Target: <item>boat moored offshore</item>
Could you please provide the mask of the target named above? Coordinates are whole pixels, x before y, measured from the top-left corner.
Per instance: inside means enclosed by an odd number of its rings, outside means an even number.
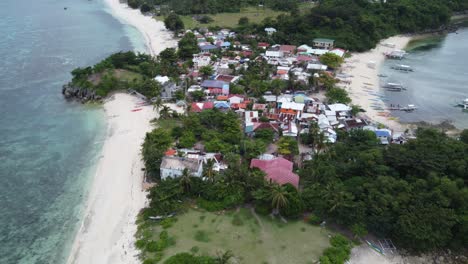
[[[400,64],[396,64],[398,65],[394,65],[390,68],[397,70],[408,72],[412,72],[414,71],[412,67],[408,65]]]

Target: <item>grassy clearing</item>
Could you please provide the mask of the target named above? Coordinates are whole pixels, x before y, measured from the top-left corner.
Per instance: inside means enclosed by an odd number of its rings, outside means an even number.
[[[155,124],[159,127],[169,130],[172,130],[174,127],[181,126],[181,120],[172,118],[168,118],[170,119],[159,119],[155,120]]]
[[[305,3],[300,3],[299,6],[299,11],[303,14],[310,10],[312,8],[314,8],[317,4],[313,2],[303,2]]]
[[[139,81],[143,79],[143,77],[141,74],[126,70],[122,69],[117,69],[115,70],[114,71],[114,76],[120,80],[131,82],[132,81],[135,79]]]
[[[283,14],[286,12],[279,11],[275,11],[268,8],[259,8],[258,10],[254,7],[247,7],[249,8],[244,8],[238,13],[221,13],[213,15],[209,15],[214,21],[210,23],[206,24],[200,23],[192,18],[194,16],[181,16],[182,21],[184,22],[185,28],[190,29],[204,27],[211,27],[215,26],[231,28],[237,26],[238,22],[241,17],[245,17],[249,18],[250,22],[258,23],[268,17],[276,18],[279,14]],[[165,17],[164,16],[160,16],[155,19],[163,21]]]
[[[294,263],[298,264],[314,263],[329,245],[328,232],[318,227],[307,224],[302,221],[296,221],[285,223],[278,220],[260,216],[261,223],[260,225],[248,209],[242,209],[237,212],[229,212],[222,214],[212,213],[190,209],[185,214],[178,216],[178,220],[170,227],[166,229],[170,237],[174,237],[175,245],[169,247],[164,250],[162,261],[179,252],[191,252],[201,254],[215,255],[219,252],[231,250],[242,263]],[[164,229],[160,226],[155,225],[148,228],[151,237],[157,238]]]

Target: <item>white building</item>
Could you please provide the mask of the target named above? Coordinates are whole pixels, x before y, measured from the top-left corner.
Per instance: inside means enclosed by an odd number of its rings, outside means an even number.
[[[184,169],[188,169],[191,176],[198,177],[202,176],[203,167],[203,163],[196,160],[178,157],[163,157],[160,168],[160,173],[161,181],[169,177],[175,178],[180,177],[183,173]]]
[[[209,54],[205,54],[201,53],[203,54],[194,54],[193,57],[194,68],[198,69],[199,68],[203,67],[208,66],[211,64],[211,57]]]
[[[282,52],[279,45],[275,45],[266,51],[265,56],[270,59],[278,59],[283,57],[284,56],[283,51]]]
[[[243,102],[244,100],[244,98],[243,97],[234,95],[235,96],[233,96],[228,99],[230,104],[238,104]]]
[[[265,32],[269,35],[271,35],[277,32],[278,31],[274,28],[270,27],[266,28],[265,27]]]

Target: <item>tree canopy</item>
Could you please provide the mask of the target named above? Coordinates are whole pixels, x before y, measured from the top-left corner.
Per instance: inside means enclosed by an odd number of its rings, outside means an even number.
[[[459,248],[468,243],[467,215],[468,189],[465,184],[468,173],[468,144],[453,139],[433,130],[420,130],[417,135],[418,138],[403,145],[392,145],[387,148],[381,148],[372,132],[364,131],[355,131],[348,135],[345,134],[341,141],[332,146],[324,153],[318,154],[314,160],[306,164],[301,174],[304,190],[303,194],[306,207],[322,216],[331,218],[340,223],[351,226],[359,224],[378,235],[391,238],[404,247],[416,250],[428,250],[445,247]]]

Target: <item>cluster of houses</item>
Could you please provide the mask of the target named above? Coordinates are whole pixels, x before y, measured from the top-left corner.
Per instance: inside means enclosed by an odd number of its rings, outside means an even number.
[[[200,49],[199,53],[193,55],[193,67],[186,77],[192,78],[196,84],[189,87],[186,93],[203,92],[204,100],[186,105],[185,101],[176,104],[186,106],[190,112],[197,113],[211,109],[217,109],[223,111],[234,110],[242,121],[244,133],[251,138],[260,130],[271,130],[277,138],[281,136],[299,138],[301,134],[309,133],[310,123],[316,123],[320,131],[325,137],[325,141],[332,144],[336,142],[338,130],[366,129],[373,131],[383,144],[388,144],[395,140],[391,130],[378,128],[370,124],[367,120],[355,117],[350,106],[342,104],[327,104],[303,91],[289,92],[279,95],[274,95],[270,92],[265,93],[261,98],[254,98],[239,94],[232,94],[229,89],[243,77],[235,74],[242,67],[248,70],[248,62],[252,60],[265,62],[276,67],[271,79],[289,80],[293,78],[297,82],[308,84],[310,77],[314,74],[328,71],[327,66],[321,63],[319,58],[324,54],[331,53],[341,57],[345,56],[345,50],[334,47],[334,40],[321,38],[313,40],[313,46],[303,45],[298,47],[291,45],[271,45],[260,41],[255,47],[235,41],[228,41],[235,38],[235,33],[228,30],[222,30],[216,33],[208,32],[203,33],[194,32]],[[188,169],[192,176],[201,177],[204,165],[210,160],[214,161],[214,170],[219,171],[226,168],[221,155],[216,153],[204,153],[199,150],[168,150],[162,161],[160,168],[161,178],[182,176],[184,169]],[[250,168],[258,168],[266,173],[268,180],[281,184],[290,183],[297,188],[299,181],[299,176],[293,172],[293,163],[284,158],[265,154],[251,161]],[[159,76],[155,78],[163,85],[164,98],[170,98],[178,88],[170,82],[167,77]],[[200,75],[199,69],[210,65],[215,73],[210,77]],[[219,57],[212,55],[215,50],[226,51]],[[266,34],[273,34],[276,30],[272,28],[265,28]]]

